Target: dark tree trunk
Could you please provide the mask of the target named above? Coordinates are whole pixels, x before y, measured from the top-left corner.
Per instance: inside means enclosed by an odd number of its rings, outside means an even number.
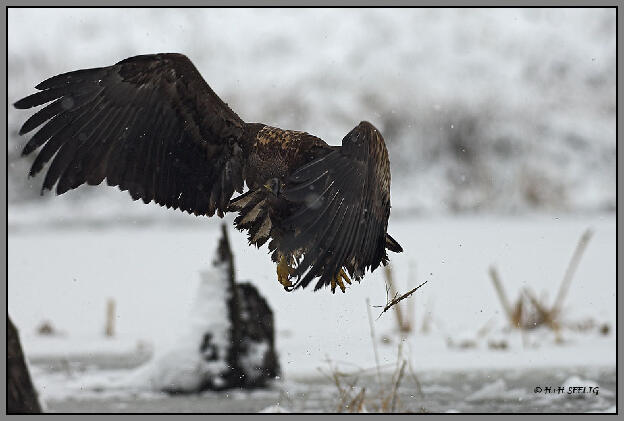
[[[38,413],[42,412],[37,396],[37,393],[33,385],[24,357],[17,330],[7,314],[7,414],[26,413]]]

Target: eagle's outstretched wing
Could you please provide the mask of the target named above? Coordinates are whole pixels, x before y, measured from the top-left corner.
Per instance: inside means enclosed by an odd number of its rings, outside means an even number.
[[[158,54],[132,57],[109,67],[80,70],[55,76],[35,86],[40,91],[14,103],[16,108],[29,108],[53,101],[29,118],[21,128],[20,134],[25,134],[44,124],[24,147],[23,154],[29,154],[43,145],[30,170],[33,177],[52,159],[43,184],[43,189],[51,190],[55,184],[58,195],[85,183],[97,186],[106,178],[107,183],[129,191],[134,200],[141,199],[146,203],[151,201],[191,213],[213,215],[216,211],[222,216],[234,191],[242,192],[244,177],[243,141],[245,124],[211,89],[188,58],[180,54]]]
[[[375,127],[367,122],[362,122],[343,139],[341,147],[326,155],[303,166],[288,177],[283,194],[284,199],[296,205],[286,218],[275,222],[285,231],[294,233],[281,239],[278,248],[284,250],[304,250],[304,256],[297,266],[293,276],[299,278],[294,287],[304,287],[315,278],[320,278],[314,289],[330,284],[344,266],[352,277],[359,280],[367,268],[373,270],[387,261],[386,245],[395,241],[385,236],[390,210],[390,176],[388,155],[383,139]]]

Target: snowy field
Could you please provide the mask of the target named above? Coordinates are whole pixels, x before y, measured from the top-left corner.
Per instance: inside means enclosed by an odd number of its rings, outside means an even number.
[[[266,249],[248,248],[244,235],[231,229],[232,217],[226,216],[239,280],[253,283],[274,310],[277,347],[282,373],[269,389],[250,392],[234,391],[170,397],[136,381],[137,368],[175,347],[196,299],[201,271],[209,267],[220,231],[219,219],[199,218],[131,201],[128,194],[109,188],[80,188],[59,197],[38,194],[43,178],[26,179],[32,158],[19,156],[26,139],[16,135],[20,125],[31,113],[8,109],[8,312],[19,331],[36,386],[49,412],[171,412],[346,411],[330,373],[346,373],[345,384],[360,376],[352,392],[368,389],[364,410],[375,411],[376,398],[391,387],[397,364],[405,361],[410,368],[397,392],[396,412],[615,412],[616,343],[616,169],[615,10],[594,9],[318,9],[312,10],[142,9],[12,9],[8,11],[8,103],[31,93],[38,82],[61,72],[111,64],[132,55],[159,52],[182,52],[191,58],[213,89],[244,119],[314,133],[335,146],[360,120],[369,120],[380,129],[388,145],[392,170],[392,212],[388,231],[404,247],[404,254],[390,256],[398,291],[428,282],[400,305],[415,328],[408,334],[400,334],[393,309],[377,319],[382,308],[372,307],[374,345],[365,302],[382,307],[387,301],[383,270],[370,274],[343,294],[306,290],[288,293],[281,288]],[[575,274],[561,313],[563,326],[559,339],[545,327],[523,332],[510,328],[487,271],[492,264],[496,267],[512,305],[525,287],[545,302],[552,303],[579,238],[588,227],[594,232]],[[535,394],[535,387],[599,386],[601,392],[570,396]],[[115,337],[104,337],[106,303],[110,298],[116,303]],[[55,336],[36,333],[45,322],[56,331]]]
[[[407,252],[391,257],[399,291],[427,280],[427,284],[413,295],[416,331],[401,340],[392,311],[373,322],[380,362],[389,375],[397,362],[398,345],[403,341],[402,354],[417,375],[433,376],[440,372],[543,369],[544,379],[537,374],[532,378],[536,386],[563,372],[599,383],[615,374],[615,216],[610,214],[587,217],[532,216],[528,217],[391,218],[390,229]],[[136,360],[131,366],[171,346],[188,319],[199,281],[199,271],[209,266],[219,232],[219,220],[195,219],[188,226],[84,227],[58,229],[41,227],[9,234],[9,313],[21,332],[27,356],[49,367],[52,361],[81,361],[92,369],[71,374],[72,382],[58,382],[59,374],[40,369],[34,375],[44,399],[79,399],[81,394],[93,398],[94,391],[119,391],[113,386],[129,373],[93,371],[113,354]],[[377,271],[341,294],[332,295],[328,290],[285,292],[275,280],[275,268],[265,251],[247,247],[245,236],[231,229],[238,279],[252,281],[274,309],[279,357],[284,379],[305,384],[329,364],[346,373],[376,367],[367,316],[366,298],[374,305],[385,305],[386,295],[382,272]],[[608,335],[601,335],[596,328],[581,332],[563,329],[563,343],[557,343],[552,332],[542,328],[524,335],[504,328],[507,324],[487,273],[490,264],[496,264],[510,298],[514,300],[521,288],[528,287],[552,301],[580,234],[590,226],[594,232],[565,301],[563,319],[570,324],[591,320],[610,327]],[[113,298],[117,304],[116,339],[103,338],[106,299]],[[61,333],[54,338],[35,334],[36,329],[46,319]],[[504,350],[490,348],[490,342],[504,340],[508,345]],[[586,369],[601,369],[601,378],[587,378]],[[574,410],[594,410],[590,398]],[[419,328],[427,317],[431,320],[428,334]],[[612,399],[600,402],[602,409],[612,406]],[[381,309],[373,308],[374,319]]]

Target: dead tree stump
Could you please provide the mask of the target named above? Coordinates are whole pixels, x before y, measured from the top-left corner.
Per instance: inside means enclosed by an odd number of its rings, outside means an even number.
[[[279,364],[274,343],[274,336],[273,313],[266,301],[251,283],[236,283],[234,258],[229,241],[226,226],[222,224],[222,233],[214,262],[215,266],[226,264],[229,281],[229,294],[228,307],[231,326],[230,331],[231,344],[226,358],[230,371],[223,376],[224,382],[219,389],[236,387],[241,388],[251,388],[263,386],[267,380],[275,378],[279,373]],[[215,388],[209,383],[206,388],[210,389]]]
[[[32,383],[28,368],[25,361],[17,330],[7,314],[7,414],[32,413],[42,413],[41,408],[38,400],[37,393]]]
[[[212,268],[203,272],[192,313],[188,323],[180,329],[180,338],[173,347],[151,362],[140,373],[154,389],[174,394],[200,392],[206,390],[221,390],[235,388],[259,388],[279,375],[280,369],[275,345],[273,313],[267,302],[251,283],[237,283],[235,276],[234,259],[224,224]]]

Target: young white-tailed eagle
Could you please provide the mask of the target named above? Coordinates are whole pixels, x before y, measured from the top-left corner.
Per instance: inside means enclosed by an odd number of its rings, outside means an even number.
[[[362,122],[345,136],[341,146],[330,146],[321,139],[307,133],[276,128],[259,123],[246,123],[223,102],[208,85],[188,58],[180,54],[158,54],[131,57],[112,66],[74,71],[49,78],[35,87],[40,91],[14,103],[16,108],[25,109],[49,103],[25,121],[19,133],[23,135],[41,126],[24,147],[24,156],[40,148],[29,174],[35,176],[51,160],[41,190],[56,188],[57,195],[84,184],[98,185],[105,179],[109,185],[128,191],[134,200],[140,199],[197,215],[220,216],[229,211],[238,212],[235,227],[248,231],[249,242],[259,247],[270,239],[268,246],[277,265],[278,281],[288,290],[306,286],[317,277],[315,290],[329,284],[333,293],[337,284],[344,292],[350,276],[359,281],[367,269],[374,270],[389,260],[385,249],[401,253],[402,247],[386,232],[390,210],[390,170],[387,150],[380,132],[370,123]],[[250,190],[232,200],[234,192],[242,193],[245,182]]]

